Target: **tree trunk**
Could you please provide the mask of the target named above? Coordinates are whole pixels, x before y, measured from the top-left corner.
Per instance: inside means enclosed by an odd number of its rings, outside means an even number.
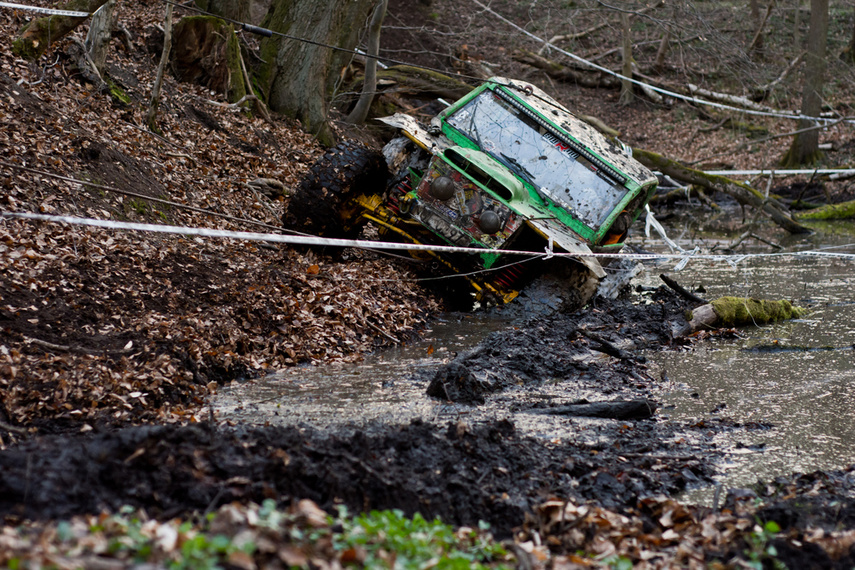
[[[362,93],[355,107],[345,120],[354,124],[363,124],[367,117],[373,100],[377,82],[377,61],[376,57],[379,53],[381,26],[387,10],[388,0],[379,0],[373,14],[369,28],[368,55],[373,57],[367,58],[365,66],[365,76]]]
[[[664,68],[666,59],[670,46],[671,35],[670,30],[666,29],[659,44],[652,70],[657,73],[660,73]]]
[[[157,71],[156,78],[152,90],[152,95],[147,115],[147,125],[152,132],[159,133],[160,131],[157,125],[157,112],[159,105],[160,92],[164,73],[170,55],[172,40],[173,5],[171,2],[166,5],[166,10],[164,26],[165,33],[164,42],[161,58]]]
[[[762,32],[764,23],[761,19],[760,12],[760,7],[759,0],[750,0],[750,6],[751,18],[755,33],[748,49],[749,53],[755,50],[763,51],[763,34]]]
[[[318,43],[351,50],[357,46],[360,31],[375,5],[375,0],[321,0],[298,2],[286,0],[276,0],[261,26],[292,37],[275,36],[262,40],[260,56],[264,63],[253,70],[271,109],[300,120],[307,131],[316,135],[322,144],[333,145],[335,137],[327,121],[330,97],[341,69],[353,55],[319,45],[296,41],[293,37],[304,38]]]
[[[632,66],[632,43],[629,14],[625,12],[621,12],[622,43],[622,75],[627,78],[631,78],[633,73]],[[632,82],[627,79],[621,79],[621,86],[620,105],[629,105],[633,99]]]
[[[793,45],[796,46],[796,49],[800,49],[801,43],[800,27],[801,25],[801,10],[802,0],[795,0],[795,13],[794,17],[793,38]]]
[[[803,97],[801,112],[806,116],[817,117],[822,112],[822,91],[824,80],[826,50],[828,30],[828,0],[811,0],[811,6]],[[814,163],[822,157],[818,147],[819,139],[819,130],[815,129],[796,135],[790,148],[781,161],[782,166],[787,167]],[[813,121],[803,120],[798,123],[801,130],[814,126]]]
[[[22,29],[18,37],[13,43],[13,52],[24,59],[36,60],[47,50],[51,43],[65,36],[86,20],[89,17],[58,16],[54,15],[33,20]],[[101,7],[108,0],[71,0],[56,9],[93,13]]]
[[[265,18],[274,0],[195,0],[196,6],[205,11],[219,16],[223,18],[253,25],[259,25]]]
[[[112,33],[114,11],[117,0],[109,0],[95,12],[92,18],[89,31],[86,38],[85,46],[90,58],[94,64],[99,73],[103,76],[105,64]]]
[[[851,64],[855,63],[855,8],[853,8],[852,34],[849,42],[847,46],[841,55],[841,59],[846,62]]]

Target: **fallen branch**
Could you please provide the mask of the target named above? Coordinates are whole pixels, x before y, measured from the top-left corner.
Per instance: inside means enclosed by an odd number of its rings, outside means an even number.
[[[24,336],[25,342],[37,345],[52,351],[67,352],[75,354],[98,355],[125,355],[133,352],[132,348],[116,350],[90,349],[82,347],[67,345],[61,345],[38,339]]]
[[[683,287],[673,279],[664,274],[660,274],[660,278],[666,285],[677,293],[682,297],[694,303],[703,304],[708,304],[709,301],[694,294]]]
[[[596,343],[597,346],[590,347],[597,351],[619,359],[623,361],[629,361],[634,362],[639,361],[643,361],[643,357],[638,357],[617,347],[613,344],[602,337],[592,332],[582,329],[577,329],[577,332],[581,335]]]
[[[579,417],[592,417],[622,420],[645,419],[652,417],[657,408],[655,402],[645,399],[637,400],[598,402],[573,404],[542,409],[528,409],[528,413],[543,415],[559,415]]]
[[[365,321],[367,325],[383,336],[385,337],[395,344],[400,344],[400,340],[386,332],[376,325],[369,321]]]
[[[560,81],[575,83],[582,86],[594,88],[598,87],[611,88],[620,88],[620,81],[615,77],[599,71],[578,71],[562,64],[546,58],[528,50],[521,49],[513,52],[512,58],[516,61],[541,69],[551,77]]]
[[[756,326],[803,316],[808,310],[793,305],[787,300],[777,301],[735,297],[722,297],[695,309],[690,312],[685,322],[672,322],[672,335],[677,336],[684,336],[703,329],[708,329],[743,326]]]
[[[779,244],[772,242],[753,233],[749,232],[744,232],[734,243],[730,245],[726,248],[732,250],[739,246],[745,239],[752,238],[756,240],[766,244],[776,249],[784,249]]]
[[[798,234],[812,233],[810,229],[798,224],[776,201],[765,197],[762,193],[746,184],[722,176],[708,174],[701,171],[692,169],[678,162],[649,151],[635,148],[633,152],[633,157],[649,168],[659,171],[679,181],[700,186],[713,192],[721,192],[729,195],[735,199],[741,204],[748,205],[765,212],[780,226],[791,233]]]
[[[20,435],[27,435],[30,433],[26,429],[11,425],[5,422],[0,421],[0,429],[7,431],[7,432],[16,433]]]
[[[802,52],[795,58],[792,61],[776,79],[764,86],[752,90],[752,98],[756,100],[764,100],[770,95],[774,88],[784,81],[789,75],[801,62],[806,52]]]

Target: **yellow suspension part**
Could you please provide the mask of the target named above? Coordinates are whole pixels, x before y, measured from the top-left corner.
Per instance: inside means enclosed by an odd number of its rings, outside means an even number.
[[[377,195],[360,195],[355,200],[368,211],[362,213],[362,217],[398,234],[411,243],[423,245],[419,240],[407,232],[397,227],[396,223],[403,221],[384,207],[384,201],[382,197]],[[476,292],[476,299],[481,300],[487,290],[507,304],[519,295],[519,291],[513,290],[509,292],[504,292],[486,282],[482,284],[477,282],[468,276],[464,276]],[[461,271],[435,252],[428,249],[427,252],[453,272],[459,274]],[[371,211],[372,215],[366,212]]]

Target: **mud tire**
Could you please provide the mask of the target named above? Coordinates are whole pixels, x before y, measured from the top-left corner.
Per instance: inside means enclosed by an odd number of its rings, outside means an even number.
[[[333,238],[354,238],[362,228],[358,219],[360,212],[352,199],[359,194],[374,194],[383,192],[388,178],[386,162],[382,154],[356,141],[345,141],[330,149],[313,165],[292,196],[283,216],[283,225],[287,228],[308,234]]]

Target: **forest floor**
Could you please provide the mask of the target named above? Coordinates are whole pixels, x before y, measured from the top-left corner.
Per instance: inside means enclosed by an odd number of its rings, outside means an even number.
[[[620,558],[651,567],[729,567],[780,560],[792,567],[852,567],[855,561],[855,471],[793,475],[761,488],[723,496],[719,509],[681,505],[672,498],[684,488],[712,480],[716,451],[708,442],[712,432],[764,428],[721,420],[684,426],[654,419],[602,420],[597,443],[543,442],[517,430],[512,419],[479,424],[423,422],[334,430],[229,426],[214,417],[206,403],[219,388],[285,368],[356,360],[396,343],[410,343],[443,309],[443,300],[422,286],[406,262],[355,249],[332,255],[257,242],[122,231],[3,217],[0,227],[0,512],[6,524],[0,537],[0,564],[18,558],[57,566],[56,521],[119,511],[126,504],[161,522],[273,499],[286,506],[308,498],[329,511],[341,503],[353,510],[398,508],[464,526],[488,520],[497,536],[509,541],[520,564],[566,568],[613,564]],[[163,2],[142,0],[120,15],[133,40],[113,43],[107,73],[131,99],[125,104],[81,79],[70,55],[75,43],[65,39],[34,64],[15,58],[9,40],[0,45],[0,210],[276,234],[288,193],[323,150],[295,122],[277,117],[268,122],[223,104],[222,94],[166,76],[158,119],[161,135],[147,131],[145,116],[158,58]],[[724,127],[723,117],[678,103],[618,105],[618,91],[563,85],[513,60],[512,50],[525,42],[494,23],[469,0],[426,5],[392,0],[387,25],[391,57],[468,74],[488,65],[490,72],[535,82],[569,105],[620,130],[628,143],[708,167],[769,168],[785,152],[788,138],[775,138],[740,151],[746,133]],[[586,386],[608,400],[652,400],[656,381],[638,357],[585,361],[599,347],[582,329],[638,350],[679,349],[666,325],[688,307],[679,297],[660,288],[640,306],[635,298],[599,302],[595,310],[531,321],[515,332],[491,336],[472,353],[452,360],[432,374],[460,382],[470,405],[513,383],[540,382],[545,377]],[[801,189],[804,200],[851,200],[855,187],[848,180],[822,184],[805,177],[789,179],[779,189]],[[844,125],[823,132],[822,141],[834,145],[826,165],[851,165],[855,146]],[[2,7],[0,21],[4,38],[13,38],[31,14]],[[491,4],[525,26],[533,17],[510,1]],[[769,135],[788,131],[793,125],[752,117]],[[62,563],[90,565],[93,551],[81,547]],[[464,380],[486,370],[497,380],[488,388]],[[607,45],[608,27],[579,48]],[[845,88],[828,103],[846,114]],[[96,551],[100,564],[118,555]],[[325,562],[341,562],[341,553],[332,552]],[[737,25],[727,12],[722,23]]]

